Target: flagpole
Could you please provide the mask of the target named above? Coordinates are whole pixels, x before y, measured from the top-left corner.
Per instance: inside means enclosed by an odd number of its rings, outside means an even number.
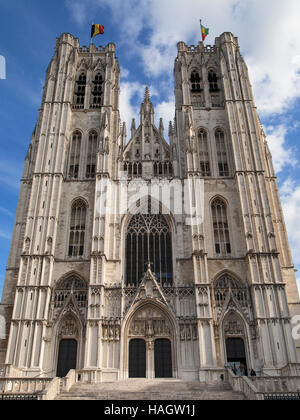
[[[202,19],[200,19],[200,26],[201,40],[203,43],[202,29]]]
[[[91,51],[92,39],[91,33],[92,27],[94,23],[95,22],[91,21],[90,36],[90,49]]]

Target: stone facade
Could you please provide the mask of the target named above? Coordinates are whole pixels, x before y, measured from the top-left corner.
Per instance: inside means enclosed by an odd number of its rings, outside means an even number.
[[[237,39],[229,32],[216,39],[215,46],[188,46],[180,41],[174,68],[176,108],[174,121],[169,126],[169,143],[165,140],[163,122],[157,128],[154,123],[154,110],[147,87],[141,109],[139,127],[133,119],[129,143],[125,124],[121,124],[119,112],[120,68],[115,55],[115,44],[109,44],[104,48],[81,48],[78,39],[64,33],[57,41],[54,56],[48,68],[41,107],[26,159],[0,312],[5,317],[7,338],[1,341],[0,363],[14,366],[22,371],[24,376],[54,376],[64,370],[63,357],[69,356],[69,368],[97,371],[103,381],[119,380],[140,375],[145,377],[170,376],[187,380],[205,380],[207,371],[222,368],[228,363],[243,363],[247,368],[272,374],[288,364],[295,363],[300,355],[300,345],[292,339],[291,315],[300,314],[300,307],[293,266],[271,157],[263,130],[257,115],[246,65],[240,53]],[[136,188],[142,184],[161,192],[154,199],[151,193],[137,196]],[[164,193],[184,185],[186,194],[172,195],[166,205]],[[125,189],[128,193],[128,211],[121,212]],[[134,355],[140,367],[135,368]],[[161,359],[165,366],[158,368]],[[176,205],[184,210],[175,211]]]

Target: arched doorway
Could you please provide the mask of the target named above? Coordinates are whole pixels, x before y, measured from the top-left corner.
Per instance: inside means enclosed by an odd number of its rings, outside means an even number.
[[[237,368],[244,369],[247,371],[247,366],[246,353],[245,349],[244,340],[241,338],[227,338],[226,340],[226,344],[227,360],[228,364]]]
[[[173,321],[165,308],[161,307],[161,304],[158,304],[153,302],[146,302],[138,307],[134,310],[124,326],[124,351],[123,356],[124,378],[136,378],[141,377],[149,379],[168,377],[177,377],[177,368],[176,333]]]
[[[225,349],[226,353],[225,362],[231,367],[236,369],[238,373],[247,374],[247,358],[247,332],[245,324],[240,315],[236,312],[232,310],[233,311],[229,311],[224,320],[223,325],[223,329]]]
[[[68,374],[71,369],[76,369],[77,361],[77,341],[72,339],[64,339],[60,341],[57,367],[57,371],[56,376],[62,378]]]
[[[129,378],[146,378],[146,344],[145,340],[141,339],[132,339],[129,344]]]
[[[173,376],[172,367],[172,352],[171,343],[169,339],[156,339],[155,342],[155,378],[170,378]]]

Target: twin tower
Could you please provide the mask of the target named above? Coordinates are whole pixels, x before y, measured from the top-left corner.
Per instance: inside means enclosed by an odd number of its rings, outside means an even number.
[[[241,55],[237,39],[229,32],[215,39],[215,46],[188,46],[180,41],[174,67],[175,91],[175,119],[168,126],[168,142],[164,136],[163,121],[156,127],[154,121],[154,110],[147,87],[141,108],[139,125],[134,119],[129,132],[121,122],[119,108],[120,84],[120,67],[115,55],[115,45],[82,47],[72,35],[63,33],[57,41],[54,56],[47,71],[41,107],[26,159],[1,306],[1,316],[6,324],[6,337],[1,342],[0,362],[9,376],[12,367],[26,377],[63,377],[72,369],[77,369],[86,380],[115,381],[130,378],[160,378],[169,377],[207,382],[219,378],[223,366],[234,366],[238,369],[276,375],[282,367],[296,363],[300,348],[292,333],[292,317],[300,312],[300,307],[293,266],[271,155],[256,110],[246,65]]]

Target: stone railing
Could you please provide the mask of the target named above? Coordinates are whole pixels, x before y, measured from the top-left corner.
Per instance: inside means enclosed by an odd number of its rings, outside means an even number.
[[[235,376],[233,372],[229,369],[228,368],[226,378],[228,381],[233,390],[237,392],[242,392],[248,400],[262,400],[264,399],[263,395],[259,392],[255,386],[248,377],[242,376]]]
[[[253,385],[254,385],[258,392],[266,394],[277,393],[285,393],[289,392],[293,393],[299,391],[300,391],[300,377],[284,376],[280,376],[268,377],[262,376],[264,377],[251,377],[251,381]]]
[[[40,379],[34,378],[0,378],[0,390],[5,393],[12,394],[39,394],[43,392],[52,380],[51,378],[38,378]]]

